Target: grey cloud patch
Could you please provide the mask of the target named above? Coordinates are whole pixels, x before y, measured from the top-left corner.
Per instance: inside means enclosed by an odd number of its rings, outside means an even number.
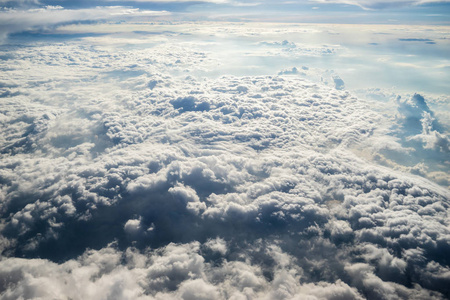
[[[358,156],[356,150],[373,136],[380,136],[380,123],[387,120],[349,92],[309,81],[288,73],[275,76],[223,76],[216,78],[198,78],[190,74],[217,65],[207,52],[185,45],[162,44],[146,49],[92,46],[73,42],[15,48],[1,82],[16,82],[19,94],[2,99],[1,122],[0,198],[2,259],[0,263],[1,296],[6,299],[25,297],[88,299],[113,296],[137,299],[288,299],[312,297],[320,299],[367,299],[400,298],[445,299],[449,293],[449,269],[450,233],[448,227],[449,191],[423,178],[378,166]],[[424,97],[416,95],[406,101],[399,100],[399,124],[411,117],[420,134],[434,116]],[[26,66],[30,73],[21,72]]]
[[[189,97],[183,97],[185,98],[180,97],[175,100],[172,100],[171,103],[175,109],[179,109],[181,112],[194,111],[206,111],[210,110],[210,104],[207,102],[199,102],[196,98],[192,96],[187,96]]]
[[[287,41],[289,40],[285,40],[281,42],[263,42],[259,43],[262,45],[269,46],[280,46],[284,48],[295,48],[297,47],[295,43],[291,42]]]
[[[300,71],[295,67],[294,67],[291,69],[284,70],[279,72],[278,75],[298,75],[296,74],[306,75],[306,74],[302,72],[298,72]]]
[[[341,90],[345,89],[345,84],[344,82],[339,76],[335,75],[334,74],[333,79],[335,86],[336,89]]]
[[[430,39],[418,38],[399,38],[398,40],[402,42],[432,42],[434,41]]]

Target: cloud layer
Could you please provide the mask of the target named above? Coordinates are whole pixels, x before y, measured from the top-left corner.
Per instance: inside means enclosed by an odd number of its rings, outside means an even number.
[[[2,250],[0,292],[3,299],[31,298],[204,299],[405,299],[445,299],[449,294],[450,237],[448,216],[450,195],[447,189],[419,176],[382,166],[359,155],[362,147],[377,151],[377,141],[387,144],[393,138],[385,134],[391,119],[371,108],[370,103],[355,97],[331,76],[330,85],[305,79],[296,72],[283,72],[279,75],[196,77],[225,63],[193,43],[154,43],[153,47],[115,43],[120,37],[105,37],[109,44],[96,39],[36,44],[32,47],[11,45],[0,54],[6,67],[1,76],[0,155],[0,210],[2,217],[0,246]],[[405,100],[399,99],[392,108],[398,109],[397,126],[413,121],[414,135],[444,135],[433,123],[434,114],[423,97],[417,95]],[[426,140],[425,146],[441,152],[441,143]],[[175,33],[167,32],[155,39],[163,39]]]

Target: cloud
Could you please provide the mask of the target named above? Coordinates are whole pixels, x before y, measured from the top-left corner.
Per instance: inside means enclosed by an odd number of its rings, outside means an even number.
[[[407,94],[399,95],[395,93],[388,96],[374,95],[380,101],[387,101],[388,105],[384,104],[387,107],[397,106],[397,110],[390,109],[390,112],[380,107],[381,110],[392,116],[392,123],[385,123],[389,127],[384,129],[384,134],[378,137],[375,135],[370,138],[367,145],[375,143],[378,146],[369,151],[366,145],[364,152],[372,152],[373,158],[380,163],[396,169],[426,177],[445,186],[448,186],[448,177],[442,175],[447,172],[448,160],[446,156],[448,143],[448,125],[445,124],[445,117],[439,111],[446,111],[445,104],[443,107],[441,102],[429,94],[426,98],[419,94]],[[387,139],[385,134],[392,137]],[[373,97],[369,93],[368,97]]]
[[[226,241],[224,239],[218,238],[214,238],[216,239],[210,239],[203,245],[212,251],[218,253],[223,256],[227,254],[228,250]]]
[[[444,3],[449,1],[435,0],[405,0],[389,1],[367,0],[314,0],[314,2],[325,4],[336,3],[341,4],[345,4],[358,6],[364,9],[386,9],[403,7],[410,6],[422,5],[436,3]]]
[[[4,259],[0,260],[1,298],[10,299],[25,297],[88,299],[114,297],[137,299],[304,299],[368,299],[399,298],[444,299],[448,293],[449,271],[448,190],[422,177],[379,165],[357,154],[360,147],[380,152],[383,144],[402,151],[401,141],[389,135],[385,124],[401,125],[408,118],[418,125],[418,134],[432,134],[432,110],[424,97],[418,95],[388,103],[398,116],[394,121],[373,109],[369,103],[333,86],[305,79],[292,69],[279,75],[225,76],[204,76],[202,72],[216,68],[221,61],[201,45],[181,41],[171,32],[164,34],[165,40],[151,46],[91,43],[89,39],[37,44],[33,47],[15,47],[9,50],[1,86],[12,93],[2,100],[0,151],[0,211],[2,218],[0,245]],[[197,24],[193,29],[209,30]],[[284,47],[278,44],[261,47]]]
[[[434,41],[430,39],[416,38],[400,38],[399,41],[406,42],[432,42]]]
[[[405,101],[397,100],[399,115],[399,120],[407,137],[405,138],[409,141],[420,141],[424,142],[423,149],[430,149],[446,153],[449,152],[449,138],[443,131],[443,127],[434,116],[434,112],[429,108],[425,100],[425,98],[418,94],[414,94],[411,98]]]
[[[115,18],[166,16],[170,14],[168,11],[158,11],[142,10],[135,8],[115,6],[109,7],[100,7],[84,9],[65,9],[60,6],[47,6],[42,8],[24,9],[9,9],[0,11],[0,38],[4,39],[10,34],[28,30],[39,29],[60,24],[65,24],[73,22],[88,21],[111,20]]]
[[[442,134],[435,130],[433,130],[434,125],[433,124],[435,120],[432,116],[430,112],[423,112],[421,121],[422,127],[422,133],[411,137],[410,136],[409,140],[421,140],[425,143],[424,148],[427,149],[435,149],[435,150],[447,153],[450,151],[449,147],[450,143],[449,137],[444,134]]]
[[[318,284],[308,283],[300,284],[298,280],[300,275],[293,264],[292,258],[278,249],[272,255],[284,255],[286,260],[285,268],[275,270],[274,281],[269,283],[258,266],[242,262],[223,261],[219,266],[210,265],[200,254],[198,242],[189,244],[171,244],[156,252],[149,252],[144,256],[131,247],[121,252],[112,245],[99,251],[89,251],[76,260],[71,260],[60,265],[44,260],[31,260],[17,259],[0,262],[1,272],[8,279],[2,296],[6,299],[28,295],[32,297],[69,297],[73,299],[102,298],[111,295],[122,298],[145,299],[240,299],[244,297],[263,299],[273,299],[277,297],[320,297],[326,299],[362,299],[358,292],[339,280],[332,284],[322,282]],[[52,282],[53,289],[44,288]]]

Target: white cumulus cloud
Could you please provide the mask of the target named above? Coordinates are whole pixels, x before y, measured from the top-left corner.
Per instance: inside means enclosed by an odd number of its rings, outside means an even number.
[[[0,199],[1,227],[0,296],[5,299],[44,298],[98,299],[112,297],[127,299],[406,299],[444,299],[449,292],[449,190],[423,177],[381,165],[360,154],[364,150],[381,153],[384,146],[371,145],[374,141],[402,149],[401,140],[388,135],[386,122],[399,127],[407,121],[417,125],[418,134],[430,135],[431,109],[421,95],[389,103],[397,115],[391,119],[348,91],[304,78],[296,72],[241,76],[233,75],[204,76],[204,72],[227,63],[194,43],[179,43],[172,32],[164,32],[153,45],[104,44],[88,39],[11,46],[0,54],[6,67],[0,76],[2,98],[0,114]],[[197,24],[189,29],[208,32],[209,28]],[[263,45],[259,47],[279,47],[284,45]]]

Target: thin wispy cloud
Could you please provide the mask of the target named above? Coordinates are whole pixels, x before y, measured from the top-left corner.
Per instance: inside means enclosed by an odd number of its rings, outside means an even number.
[[[167,16],[171,13],[167,11],[160,11],[142,10],[138,8],[122,7],[118,6],[102,7],[83,9],[65,9],[60,6],[45,6],[47,7],[28,9],[24,10],[20,9],[12,9],[0,11],[0,36],[4,39],[11,33],[35,29],[41,29],[47,26],[51,26],[64,23],[65,24],[72,22],[89,21],[112,20],[116,18],[148,17],[163,16]]]
[[[313,0],[311,1],[324,4],[345,4],[358,6],[364,9],[386,9],[397,8],[420,5],[438,3],[449,3],[450,1],[444,0],[400,0],[390,1],[368,0]]]

